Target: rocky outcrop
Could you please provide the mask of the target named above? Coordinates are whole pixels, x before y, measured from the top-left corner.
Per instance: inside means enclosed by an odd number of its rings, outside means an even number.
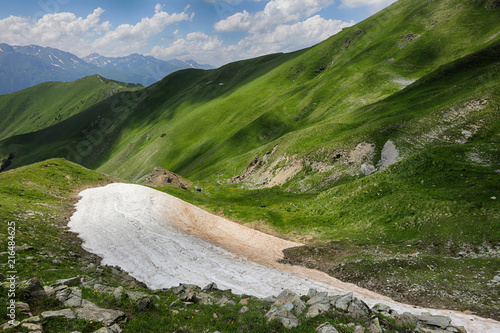
[[[95,293],[104,293],[108,297],[127,302],[136,311],[144,311],[159,306],[166,306],[174,316],[197,304],[208,305],[215,307],[228,307],[240,316],[244,316],[248,311],[260,311],[268,322],[275,322],[288,330],[305,325],[313,318],[325,318],[315,321],[324,323],[314,328],[317,332],[324,333],[352,332],[357,333],[412,332],[440,333],[447,332],[466,333],[464,327],[454,327],[449,317],[422,312],[419,316],[408,313],[398,314],[395,310],[384,304],[376,304],[371,308],[352,293],[341,295],[331,295],[326,292],[320,292],[311,288],[306,296],[301,296],[290,290],[285,290],[276,297],[272,296],[265,299],[258,299],[254,297],[244,297],[233,295],[230,290],[224,291],[219,290],[215,283],[210,283],[202,289],[196,285],[184,284],[170,288],[170,292],[175,296],[173,302],[169,296],[164,304],[155,304],[155,297],[161,302],[160,298],[145,292],[128,290],[122,286],[113,287],[94,281],[84,282],[79,278],[60,280],[49,287],[43,287],[38,279],[32,278],[29,283],[30,288],[26,289],[27,299],[38,302],[43,290],[51,289],[50,297],[58,301],[67,308],[41,311],[38,316],[32,316],[30,304],[21,302],[16,303],[17,311],[29,317],[19,322],[3,324],[0,329],[19,328],[34,332],[42,332],[46,323],[54,318],[70,321],[76,320],[103,325],[95,332],[108,333],[121,333],[120,325],[126,324],[127,319],[125,313],[118,309],[101,308],[82,297],[84,288],[91,289]],[[222,316],[216,310],[213,314],[214,320]],[[343,323],[331,318],[342,318]],[[195,313],[201,311],[194,309]],[[203,311],[210,309],[205,307]]]
[[[173,172],[157,167],[151,172],[151,173],[140,179],[140,182],[146,185],[156,187],[172,185],[180,188],[185,189],[194,185]]]

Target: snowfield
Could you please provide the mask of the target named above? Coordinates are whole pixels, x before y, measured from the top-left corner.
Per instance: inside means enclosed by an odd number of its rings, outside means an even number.
[[[202,287],[214,281],[220,289],[230,289],[235,293],[265,297],[278,294],[285,289],[290,289],[300,294],[306,294],[311,287],[334,294],[343,294],[353,291],[355,296],[372,306],[377,303],[384,303],[400,313],[407,312],[418,314],[424,311],[449,316],[454,326],[465,326],[468,332],[500,332],[500,322],[454,311],[425,309],[399,303],[388,298],[348,283],[344,283],[321,272],[300,267],[280,264],[275,262],[282,257],[282,249],[302,245],[262,233],[214,215],[167,194],[143,186],[117,183],[98,188],[88,189],[80,193],[81,199],[76,205],[76,210],[68,225],[83,241],[83,248],[100,256],[103,264],[120,267],[152,289],[170,288],[181,283],[195,284]]]

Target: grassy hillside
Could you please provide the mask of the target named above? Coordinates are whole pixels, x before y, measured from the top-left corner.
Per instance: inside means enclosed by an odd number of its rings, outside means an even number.
[[[137,181],[158,166],[178,173],[206,190],[201,193],[168,188],[164,190],[236,220],[291,238],[308,242],[310,247],[288,252],[289,261],[314,266],[347,280],[420,304],[473,310],[498,319],[498,288],[488,285],[498,269],[500,205],[500,136],[500,8],[493,9],[491,1],[415,1],[400,0],[383,11],[311,48],[288,54],[277,54],[233,63],[210,71],[190,70],[178,71],[146,89],[120,92],[58,123],[38,131],[10,137],[0,141],[0,158],[14,154],[12,168],[58,156],[129,181]],[[309,252],[327,253],[315,261]],[[429,290],[442,291],[445,295],[427,296]],[[412,281],[423,287],[415,292]],[[396,163],[385,167],[388,160]]]
[[[18,92],[6,95],[0,95],[0,139],[4,139],[14,135],[22,134],[36,131],[51,126],[60,122],[119,92],[139,89],[143,86],[118,82],[106,79],[97,75],[93,75],[73,82],[46,82]]]
[[[304,156],[313,152],[353,149],[360,142],[371,139],[377,130],[363,125],[372,122],[366,106],[390,96],[404,88],[409,83],[433,72],[443,65],[499,41],[498,28],[499,9],[486,10],[484,2],[467,1],[458,6],[453,1],[399,1],[382,12],[310,49],[286,55],[275,55],[234,63],[212,71],[185,70],[174,74],[149,88],[140,96],[122,95],[93,108],[74,121],[69,121],[42,132],[0,143],[3,155],[18,151],[14,166],[54,156],[65,156],[91,167],[129,179],[137,179],[152,170],[157,165],[195,179],[209,178],[220,172],[225,179],[239,174],[252,159],[279,144],[274,159],[284,154]],[[436,106],[421,108],[405,117],[409,121],[435,110]],[[112,130],[99,131],[95,126],[104,119],[113,121]],[[107,139],[106,147],[91,143],[104,134]],[[379,134],[375,142],[380,152],[385,138]],[[43,153],[31,146],[31,142],[43,142]],[[458,97],[453,100],[443,101],[442,106],[460,102]],[[109,109],[121,103],[126,111]],[[383,126],[391,123],[391,119],[377,123]],[[89,137],[88,131],[96,131],[96,138]],[[66,136],[66,129],[71,129],[72,135]],[[69,155],[68,150],[77,152]]]

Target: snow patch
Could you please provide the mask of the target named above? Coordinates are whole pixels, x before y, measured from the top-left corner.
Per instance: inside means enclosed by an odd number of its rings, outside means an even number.
[[[283,248],[300,245],[250,229],[209,213],[162,192],[144,186],[125,184],[111,184],[100,188],[88,189],[80,193],[81,199],[76,205],[76,211],[68,224],[70,230],[79,234],[85,249],[103,258],[102,264],[117,265],[152,288],[167,288],[182,282],[203,286],[213,281],[223,288],[231,288],[236,294],[248,294],[263,297],[277,294],[286,288],[305,295],[310,288],[337,294],[353,291],[355,297],[361,298],[370,306],[382,302],[400,313],[409,312],[416,314],[426,311],[451,317],[453,325],[465,326],[469,333],[489,332],[500,332],[500,322],[449,310],[429,310],[399,303],[388,298],[348,283],[344,283],[321,272],[300,267],[276,263],[276,256],[281,257]],[[263,260],[266,265],[248,259],[252,255]],[[238,255],[245,251],[249,256]]]

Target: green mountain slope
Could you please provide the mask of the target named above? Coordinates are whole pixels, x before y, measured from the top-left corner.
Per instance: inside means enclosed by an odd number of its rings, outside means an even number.
[[[71,82],[46,82],[18,92],[6,95],[0,95],[0,140],[15,135],[33,132],[58,123],[113,95],[118,92],[139,89],[143,86],[130,84],[109,80],[97,75],[93,75]]]
[[[415,1],[400,0],[383,11],[311,48],[288,54],[276,54],[233,63],[214,70],[180,70],[146,89],[119,92],[58,123],[33,132],[7,137],[0,142],[0,159],[12,154],[12,168],[57,156],[128,181],[138,181],[158,166],[171,170],[203,187],[203,193],[167,187],[163,189],[209,210],[217,211],[233,219],[310,244],[309,248],[289,252],[289,260],[323,269],[328,273],[379,291],[415,304],[471,310],[498,319],[498,288],[485,287],[497,272],[499,243],[500,199],[500,9],[495,1]],[[327,253],[316,263],[308,253]],[[429,299],[429,290],[437,292]]]
[[[130,179],[138,179],[158,165],[190,177],[203,179],[224,171],[223,177],[229,178],[243,172],[247,164],[255,157],[279,145],[272,159],[276,160],[279,156],[296,154],[300,157],[319,151],[350,150],[363,140],[375,139],[378,152],[387,138],[371,138],[375,130],[360,125],[371,121],[363,107],[392,95],[414,80],[431,73],[441,66],[499,41],[499,9],[485,10],[485,2],[465,2],[458,5],[451,1],[425,1],[419,2],[399,1],[382,12],[310,49],[286,55],[276,55],[230,64],[219,69],[208,71],[185,70],[169,76],[140,95],[120,95],[88,110],[78,118],[45,131],[2,143],[2,153],[19,152],[13,166],[20,165],[53,156],[64,156],[94,168]],[[111,126],[108,133],[91,126],[104,120]],[[112,112],[109,107],[121,104],[127,111]],[[97,144],[102,136],[106,136],[106,146]],[[432,109],[419,109],[419,117]],[[38,142],[43,142],[43,149],[34,149]],[[406,114],[408,120],[415,118],[417,114]],[[22,148],[23,140],[28,144],[27,151]]]

